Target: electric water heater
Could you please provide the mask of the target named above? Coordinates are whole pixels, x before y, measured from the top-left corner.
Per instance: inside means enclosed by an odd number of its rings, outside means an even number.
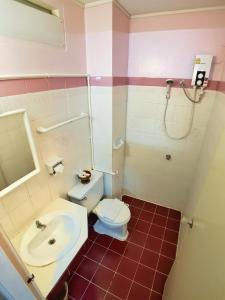
[[[192,86],[201,87],[207,87],[212,63],[213,57],[212,55],[196,55],[195,61],[193,74],[192,81]]]

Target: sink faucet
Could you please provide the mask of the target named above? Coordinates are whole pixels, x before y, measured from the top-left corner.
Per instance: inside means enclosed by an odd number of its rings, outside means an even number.
[[[43,230],[48,226],[42,223],[38,220],[36,220],[35,223],[37,228],[41,229],[42,230]]]

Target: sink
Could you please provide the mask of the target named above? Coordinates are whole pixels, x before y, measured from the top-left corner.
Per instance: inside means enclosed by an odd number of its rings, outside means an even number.
[[[23,236],[21,241],[20,250],[20,255],[24,262],[32,266],[42,266],[50,264],[56,261],[65,256],[68,251],[73,247],[79,238],[80,234],[81,226],[80,221],[75,218],[73,214],[66,212],[57,211],[57,212],[50,213],[37,218],[26,231]],[[44,228],[38,228],[36,223],[37,219],[42,224],[47,226]]]

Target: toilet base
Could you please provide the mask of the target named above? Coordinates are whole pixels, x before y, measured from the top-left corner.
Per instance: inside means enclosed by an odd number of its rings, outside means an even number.
[[[121,241],[125,241],[127,238],[129,233],[128,232],[127,228],[127,224],[123,225],[124,226],[110,228],[110,227],[106,225],[100,220],[98,220],[94,225],[94,229],[96,232],[100,234],[104,234],[119,240]]]

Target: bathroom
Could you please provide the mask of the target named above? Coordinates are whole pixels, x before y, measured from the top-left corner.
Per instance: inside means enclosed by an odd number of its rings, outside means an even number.
[[[225,0],[175,1],[121,0],[0,0],[0,23],[0,250],[0,299],[97,300],[121,299],[130,300],[221,300],[225,298],[224,261],[225,239],[221,238],[225,229],[224,213],[225,135]]]

